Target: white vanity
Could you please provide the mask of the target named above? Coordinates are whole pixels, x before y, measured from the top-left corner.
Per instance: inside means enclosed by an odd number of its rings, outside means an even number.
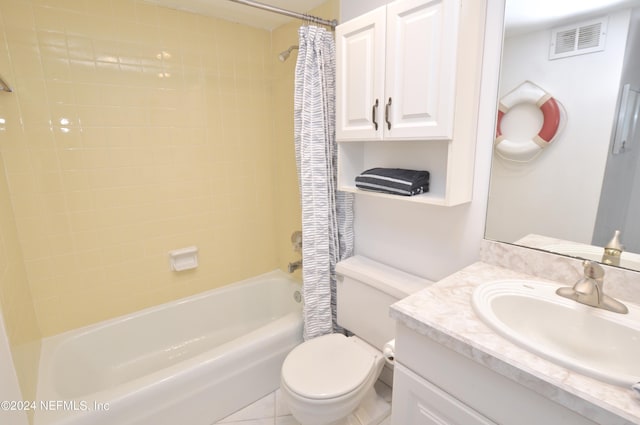
[[[531,279],[564,285],[573,285],[583,269],[579,260],[497,242],[485,241],[481,255],[482,260],[393,305],[390,314],[397,319],[396,356],[392,425],[436,424],[465,425],[487,424],[516,425],[564,424],[599,424],[603,425],[640,424],[640,400],[635,399],[630,389],[607,384],[570,370],[519,347],[497,334],[478,318],[472,307],[471,299],[474,289],[483,283],[503,279]],[[637,286],[640,282],[640,273],[606,267],[605,291],[623,301],[639,304]]]

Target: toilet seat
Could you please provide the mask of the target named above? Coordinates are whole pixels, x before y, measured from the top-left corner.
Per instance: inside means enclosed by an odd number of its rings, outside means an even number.
[[[287,357],[282,368],[282,381],[291,391],[304,398],[319,400],[324,400],[340,397],[359,388],[375,370],[375,355],[342,334],[329,334],[304,342],[292,350]]]

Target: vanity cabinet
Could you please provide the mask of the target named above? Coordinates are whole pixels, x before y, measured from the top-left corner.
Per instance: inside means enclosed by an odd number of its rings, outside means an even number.
[[[399,0],[377,9],[336,27],[337,76],[336,133],[337,140],[366,140],[451,139],[453,127],[459,0]]]
[[[471,198],[479,99],[486,0],[397,0],[336,27],[336,137],[338,144],[338,190],[411,202],[450,206],[469,202]],[[404,168],[430,171],[429,193],[408,197],[359,190],[355,186],[355,177],[365,170],[373,167]]]
[[[406,368],[397,363],[394,369],[394,384],[392,424],[413,425],[496,425],[496,424]]]
[[[575,425],[595,425],[590,419],[564,407],[502,375],[403,325],[398,322],[395,347],[395,361],[391,425],[484,425],[505,424],[529,425],[552,424]]]

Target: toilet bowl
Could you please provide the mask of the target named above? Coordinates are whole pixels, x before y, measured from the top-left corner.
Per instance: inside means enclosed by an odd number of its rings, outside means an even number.
[[[389,305],[433,283],[361,256],[354,256],[337,264],[337,323],[355,335],[348,337],[341,334],[329,334],[306,341],[292,350],[284,361],[281,374],[281,391],[283,399],[294,417],[303,425],[377,425],[390,414],[390,406],[387,400],[377,395],[374,386],[385,366],[385,360],[382,350],[385,344],[395,337],[395,322],[388,316]],[[390,370],[385,382],[390,385]]]
[[[303,425],[324,425],[335,424],[355,411],[367,397],[375,397],[374,386],[384,365],[384,356],[377,350],[356,337],[346,337],[341,334],[330,334],[316,338],[298,346],[288,355],[283,364],[281,379],[281,393],[293,416]]]

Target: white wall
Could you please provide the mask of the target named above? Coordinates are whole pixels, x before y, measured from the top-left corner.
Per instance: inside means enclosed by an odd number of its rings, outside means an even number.
[[[638,134],[630,150],[618,155],[612,155],[612,148],[609,149],[607,162],[601,197],[592,244],[603,246],[609,241],[615,230],[621,230],[623,243],[627,251],[640,252],[640,207],[640,134]],[[640,88],[640,25],[640,7],[632,12],[628,42],[620,86],[620,91],[623,85],[629,83],[636,89]]]
[[[514,241],[528,234],[533,233],[586,243],[591,243],[596,216],[614,115],[627,35],[630,10],[610,14],[605,51],[550,61],[548,55],[550,31],[545,30],[508,38],[505,42],[501,80],[501,97],[524,81],[529,80],[540,86],[562,103],[567,113],[567,121],[562,133],[538,158],[527,164],[516,164],[494,157],[487,225],[487,237],[503,241]],[[527,114],[517,116],[524,120]],[[533,136],[539,127],[534,127]]]
[[[640,222],[638,219],[640,215],[640,149],[636,146],[636,162],[635,166],[632,190],[628,200],[630,200],[627,214],[625,224],[623,228],[624,236],[623,237],[625,248],[628,251],[640,253]]]
[[[473,199],[471,203],[451,208],[412,204],[396,200],[382,199],[360,195],[356,195],[355,227],[356,252],[390,265],[433,280],[437,280],[477,260],[481,241],[483,237],[496,102],[498,68],[501,42],[504,0],[489,0],[488,21],[480,104],[480,119],[476,152]],[[346,0],[341,2],[341,16],[344,21],[354,17],[353,10],[364,12],[374,8],[366,6],[374,3],[367,0]]]
[[[635,144],[633,148],[636,159],[635,170],[632,189],[629,197],[630,203],[624,228],[627,235],[627,249],[640,254],[640,220],[637,219],[640,217],[640,135],[636,135]],[[625,64],[625,68],[623,76],[623,83],[629,82],[637,88],[640,87],[640,55],[636,53],[640,51],[640,7],[633,11],[631,20],[632,22],[631,27],[633,32],[630,38],[630,45],[628,49],[630,53]]]
[[[385,4],[389,3],[394,0],[341,0],[340,11],[341,23],[354,18]]]

